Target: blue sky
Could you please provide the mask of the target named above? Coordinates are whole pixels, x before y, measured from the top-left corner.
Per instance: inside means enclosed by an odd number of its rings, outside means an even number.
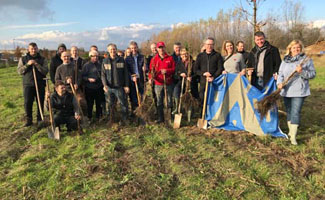
[[[118,1],[106,0],[89,1],[83,0],[30,0],[26,1],[16,0],[0,0],[0,49],[7,49],[12,48],[14,44],[22,46],[34,39],[48,48],[55,49],[57,44],[60,43],[60,39],[68,45],[77,45],[87,48],[87,45],[98,42],[104,48],[106,42],[115,42],[123,48],[132,39],[142,41],[148,39],[152,33],[155,33],[167,28],[171,28],[171,25],[179,23],[186,23],[216,16],[217,12],[222,9],[226,11],[237,6],[240,0],[166,0],[162,1],[146,0],[133,1],[129,0]],[[324,0],[310,0],[308,1],[301,1],[305,9],[305,20],[309,22],[317,20],[325,20],[325,16],[324,12],[325,4]],[[284,0],[267,0],[262,4],[259,17],[263,18],[267,12],[276,13],[281,10]],[[77,41],[78,38],[84,41]],[[244,0],[241,1],[246,5]]]

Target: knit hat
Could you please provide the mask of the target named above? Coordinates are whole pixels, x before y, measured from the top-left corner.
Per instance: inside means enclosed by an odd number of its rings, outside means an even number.
[[[58,49],[61,47],[65,48],[65,51],[67,49],[65,44],[61,43],[58,45]]]

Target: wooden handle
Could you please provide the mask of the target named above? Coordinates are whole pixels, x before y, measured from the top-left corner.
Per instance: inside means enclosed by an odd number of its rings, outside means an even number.
[[[41,105],[39,94],[38,86],[36,76],[35,67],[34,65],[32,69],[33,73],[34,81],[36,91],[38,106],[39,106],[39,110],[42,121],[44,121],[43,111]]]
[[[167,97],[167,92],[166,83],[166,79],[165,74],[163,74],[164,84],[164,89],[165,99],[164,97],[165,101],[166,108],[168,108]]]
[[[208,78],[210,77],[206,77],[206,83],[204,97],[203,107],[202,114],[202,120],[204,120],[205,116],[206,105],[207,97],[208,83]]]
[[[47,99],[49,109],[50,119],[51,126],[53,130],[52,130],[53,132],[55,128],[54,126],[54,122],[52,108],[50,97],[50,89],[47,77],[45,80],[46,80],[47,90],[49,95]]]
[[[185,79],[186,78],[182,77],[181,89],[180,98],[178,109],[178,113],[182,112],[181,111],[181,105],[183,93],[183,91]]]

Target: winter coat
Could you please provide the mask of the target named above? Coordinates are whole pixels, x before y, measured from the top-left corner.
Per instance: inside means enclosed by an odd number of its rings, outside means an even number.
[[[274,73],[278,72],[280,64],[281,64],[281,59],[280,54],[278,48],[275,47],[271,45],[269,45],[266,49],[264,60],[264,66],[263,81],[264,87],[268,82],[271,78],[272,78]],[[254,68],[254,70],[252,76],[252,84],[257,87],[257,78],[258,80],[257,74],[258,54],[258,50],[256,46],[251,50],[247,66],[249,68]]]
[[[141,83],[143,84],[144,82],[143,71],[143,67],[145,63],[145,57],[143,55],[139,54],[138,53],[137,59],[137,63],[138,71]],[[136,74],[135,69],[135,60],[133,56],[132,55],[127,57],[126,56],[125,62],[129,72],[130,76],[134,75]]]
[[[57,54],[53,57],[52,57],[50,65],[50,76],[52,83],[55,83],[55,76],[57,68],[64,62],[61,59],[59,54]]]
[[[48,65],[47,60],[38,53],[34,57],[27,53],[27,55],[20,58],[18,65],[18,69],[17,69],[19,74],[23,75],[23,86],[35,86],[35,83],[33,73],[33,66],[31,66],[27,65],[28,61],[30,60],[34,60],[38,63],[35,67],[35,72],[37,80],[38,87],[43,86],[43,88],[46,84],[44,78],[46,78],[46,74],[48,73]]]
[[[126,67],[124,58],[117,56],[113,61],[109,55],[108,57],[103,60],[101,72],[101,79],[104,87],[107,86],[111,88],[129,87],[129,74],[127,66]]]
[[[206,72],[210,72],[210,73],[214,79],[218,77],[222,72],[224,70],[223,63],[223,59],[220,53],[219,53],[214,50],[209,54],[207,54],[206,51],[203,52],[198,55],[196,60],[195,62],[194,71],[197,75],[201,77],[200,82],[201,88],[205,88],[201,86],[203,85],[204,86],[206,82],[206,78],[202,75]]]
[[[175,72],[175,63],[172,56],[170,56],[165,53],[164,57],[162,60],[158,53],[151,59],[149,77],[149,79],[153,78],[154,79],[155,83],[155,85],[162,85],[164,84],[164,80],[163,75],[161,72],[162,68],[166,70],[165,79],[166,77],[166,85],[170,85],[173,84],[173,76]],[[152,77],[151,71],[152,72],[154,72],[154,77]]]
[[[82,72],[82,78],[86,88],[94,89],[98,89],[102,87],[103,87],[101,79],[101,67],[100,63],[96,62],[96,63],[91,62],[87,62],[84,66]],[[92,83],[87,80],[90,78],[94,78],[96,81]]]
[[[316,73],[313,62],[310,58],[302,67],[302,73],[300,74],[295,75],[281,91],[280,95],[286,97],[305,97],[310,95],[309,80],[310,79],[314,78],[316,75]],[[290,61],[283,60],[280,66],[277,82],[277,85],[285,81],[296,68],[303,60],[306,56],[305,55],[294,61],[290,62]]]

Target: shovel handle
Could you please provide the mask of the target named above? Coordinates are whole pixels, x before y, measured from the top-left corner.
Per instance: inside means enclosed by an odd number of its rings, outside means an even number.
[[[181,89],[180,98],[178,109],[178,115],[181,111],[181,105],[183,93],[185,79],[186,78],[182,77]]]
[[[34,82],[36,91],[37,101],[39,109],[40,115],[43,122],[44,120],[43,111],[41,105],[39,94],[37,79],[36,75],[35,66],[33,66],[33,69],[32,67]]]
[[[206,83],[205,88],[204,99],[203,106],[202,115],[202,119],[203,121],[205,117],[206,107],[207,96],[208,84],[209,84],[208,79],[210,77],[206,77]]]
[[[164,97],[165,101],[166,109],[168,108],[167,97],[167,93],[166,82],[166,78],[165,74],[163,74],[164,84],[164,92],[165,96],[164,94],[165,98]]]

